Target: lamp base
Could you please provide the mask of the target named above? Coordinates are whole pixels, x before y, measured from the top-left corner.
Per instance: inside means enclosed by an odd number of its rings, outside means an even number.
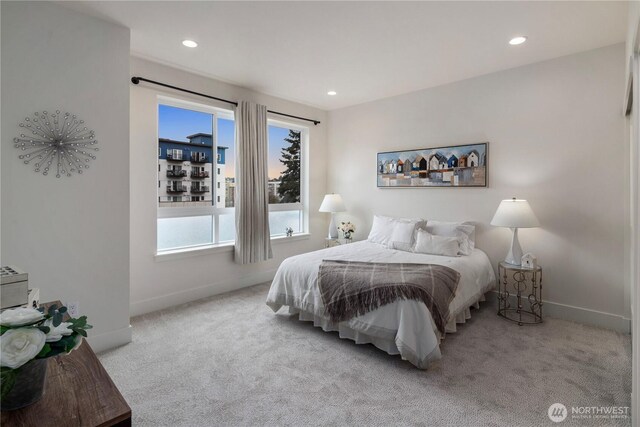
[[[518,238],[518,228],[512,228],[512,233],[513,231],[512,237],[511,246],[507,255],[504,261],[509,264],[517,266],[521,266],[521,261],[523,254]]]
[[[328,238],[333,239],[337,239],[338,237],[338,232],[337,227],[335,221],[335,214],[331,212],[331,221],[329,227],[328,234]]]

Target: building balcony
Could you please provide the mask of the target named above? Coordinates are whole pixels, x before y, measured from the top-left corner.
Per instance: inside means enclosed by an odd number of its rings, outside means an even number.
[[[210,191],[210,188],[207,186],[192,186],[190,190],[191,193],[194,194],[198,194],[205,193]]]
[[[203,171],[205,172],[191,172],[191,178],[203,179],[204,178],[209,178],[209,172],[207,171]]]
[[[187,175],[187,171],[185,170],[167,170],[166,175],[168,177],[186,177]]]
[[[164,197],[159,197],[159,201],[162,203],[167,203],[186,202],[190,202],[191,200],[191,196],[166,196]]]
[[[182,154],[178,155],[175,155],[171,153],[167,153],[166,158],[166,160],[171,161],[182,162],[188,160],[184,158]]]
[[[205,156],[200,156],[192,155],[191,158],[191,162],[194,163],[206,163],[209,161],[208,156],[204,155]]]
[[[181,186],[167,186],[166,192],[169,194],[173,194],[182,193],[187,191],[187,187],[183,186],[179,185]]]

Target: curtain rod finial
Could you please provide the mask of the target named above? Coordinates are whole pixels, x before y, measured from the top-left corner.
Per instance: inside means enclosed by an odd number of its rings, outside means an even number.
[[[140,81],[139,78],[134,76],[134,77],[131,78],[131,82],[136,85],[139,84]]]

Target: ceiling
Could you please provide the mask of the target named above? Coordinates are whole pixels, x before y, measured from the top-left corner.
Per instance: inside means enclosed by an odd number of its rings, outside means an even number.
[[[329,110],[396,95],[625,41],[627,21],[627,2],[621,2],[335,2],[231,2],[99,1],[95,2],[63,2],[66,6],[131,28],[131,54],[159,61],[265,93]],[[517,34],[529,36],[527,43],[511,47],[507,42]],[[185,38],[199,42],[199,48],[189,49],[180,44]],[[327,96],[329,90],[337,90],[337,96]]]

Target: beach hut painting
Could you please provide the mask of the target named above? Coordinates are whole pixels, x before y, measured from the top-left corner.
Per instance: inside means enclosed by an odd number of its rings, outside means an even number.
[[[415,187],[487,187],[487,174],[488,142],[473,144],[389,152],[382,152],[377,154],[377,186],[382,188]]]

